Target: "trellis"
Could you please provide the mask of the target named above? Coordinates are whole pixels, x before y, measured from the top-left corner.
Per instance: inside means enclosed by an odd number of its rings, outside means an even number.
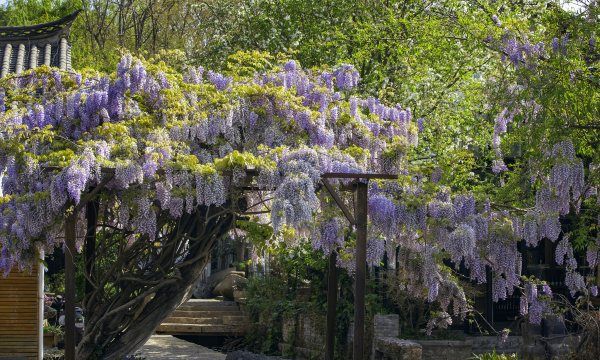
[[[397,179],[397,175],[391,174],[361,173],[324,173],[321,177],[320,182],[326,189],[351,225],[355,227],[356,233],[354,312],[354,329],[353,352],[355,360],[362,360],[364,355],[365,313],[366,260],[368,202],[368,182],[372,179]],[[77,220],[79,212],[85,208],[87,224],[84,251],[86,272],[90,271],[95,255],[95,245],[96,241],[95,232],[96,222],[95,215],[99,206],[97,196],[114,177],[114,169],[102,168],[103,177],[100,182],[87,193],[82,196],[81,200],[66,217],[65,224],[65,354],[65,360],[75,360],[76,339],[75,320],[75,250]],[[334,360],[335,323],[337,300],[337,254],[335,250],[329,255],[327,293],[326,360]],[[331,179],[346,179],[351,180],[350,184],[341,186],[340,190],[352,193],[355,198],[355,207],[352,213],[346,205],[338,192],[329,181]],[[252,186],[244,186],[241,190],[270,190]],[[257,170],[249,169],[245,173],[250,177],[257,176]],[[86,281],[86,294],[90,288],[89,281]]]

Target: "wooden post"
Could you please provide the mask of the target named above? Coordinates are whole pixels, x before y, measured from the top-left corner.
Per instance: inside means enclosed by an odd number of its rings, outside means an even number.
[[[366,270],[366,249],[367,227],[368,183],[359,180],[356,185],[356,201],[355,214],[354,218],[356,222],[356,267],[354,304],[354,330],[353,353],[354,360],[362,360],[364,356],[365,311]]]
[[[76,228],[77,220],[77,214],[74,210],[73,214],[67,216],[65,223],[65,243],[66,247],[65,256],[65,338],[65,360],[75,360],[75,278],[75,265],[74,261],[75,253]]]
[[[327,291],[327,315],[326,342],[326,360],[334,360],[335,337],[336,323],[337,290],[338,285],[337,276],[337,255],[335,250],[332,251],[329,257]]]
[[[493,274],[491,268],[488,266],[486,266],[486,277],[485,308],[485,318],[489,325],[491,331],[493,332],[495,328],[494,323],[494,312],[493,293]]]
[[[95,259],[96,241],[96,231],[99,206],[99,202],[97,198],[86,203],[86,221],[87,223],[85,241],[85,270],[90,279],[93,279],[93,272]],[[93,291],[93,286],[86,276],[85,287],[85,294],[88,295]]]

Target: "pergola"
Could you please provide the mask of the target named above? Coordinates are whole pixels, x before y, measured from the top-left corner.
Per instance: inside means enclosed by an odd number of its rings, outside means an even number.
[[[397,175],[391,174],[363,173],[324,173],[321,177],[321,182],[356,232],[356,251],[355,260],[356,264],[354,302],[354,329],[353,352],[355,360],[362,360],[364,352],[366,263],[367,227],[368,209],[368,182],[372,179],[397,179]],[[65,360],[75,360],[76,337],[75,320],[75,244],[78,213],[85,208],[86,212],[87,228],[84,247],[86,270],[92,266],[96,244],[95,229],[95,216],[98,207],[97,196],[102,190],[114,177],[114,169],[102,168],[102,180],[82,197],[80,201],[67,216],[65,223],[65,243],[66,247],[65,256]],[[326,360],[333,360],[334,356],[335,324],[338,282],[337,277],[337,251],[332,251],[329,257],[328,272],[326,346]],[[354,199],[355,207],[351,212],[338,191],[351,192]],[[344,179],[352,181],[347,185],[342,185],[338,190],[331,184],[330,179]],[[257,171],[249,168],[245,173],[251,178],[257,175]],[[271,189],[263,189],[253,186],[249,186],[241,189],[258,191]]]

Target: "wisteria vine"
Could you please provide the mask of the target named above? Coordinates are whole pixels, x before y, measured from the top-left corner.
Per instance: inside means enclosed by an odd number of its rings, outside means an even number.
[[[233,76],[191,67],[182,75],[162,63],[150,63],[125,55],[114,74],[71,74],[43,67],[2,81],[0,95],[0,169],[4,169],[0,207],[0,270],[6,273],[15,266],[33,264],[37,252],[61,245],[63,218],[80,202],[85,193],[109,175],[113,178],[105,185],[115,196],[110,199],[115,215],[110,224],[153,241],[161,238],[161,227],[156,223],[159,212],[176,219],[200,206],[235,204],[234,197],[245,197],[250,207],[269,209],[269,213],[254,219],[272,225],[276,237],[290,228],[309,237],[316,250],[340,252],[339,265],[352,271],[353,242],[348,226],[334,204],[317,196],[320,175],[329,172],[374,172],[399,174],[400,180],[371,182],[369,190],[370,235],[368,245],[368,263],[377,266],[386,255],[390,266],[402,270],[399,286],[428,301],[439,303],[443,315],[430,324],[439,326],[451,322],[448,312],[463,318],[471,307],[454,271],[442,262],[449,258],[457,268],[463,263],[473,282],[486,283],[486,268],[491,269],[494,301],[502,300],[524,285],[521,278],[521,258],[516,242],[523,240],[534,247],[543,237],[556,242],[561,232],[559,218],[584,194],[584,170],[570,143],[556,144],[548,155],[558,160],[537,195],[535,208],[524,215],[494,209],[486,199],[477,201],[472,193],[456,194],[439,182],[439,173],[419,173],[410,161],[411,150],[417,146],[422,122],[414,120],[411,110],[400,105],[389,106],[374,98],[357,96],[358,73],[352,65],[343,64],[329,71],[305,69],[293,60],[251,76]],[[568,266],[568,283],[573,291],[587,291],[585,279],[578,272],[567,240],[563,237],[559,246]],[[498,162],[494,166],[497,172],[506,170],[498,142],[513,114],[504,110],[496,124]],[[525,286],[529,294],[521,312],[534,314],[542,312],[530,284]],[[269,196],[239,190],[252,183]],[[588,253],[589,264],[597,264],[597,251]],[[259,173],[254,179],[248,173],[248,168]],[[521,62],[516,54],[510,61]]]

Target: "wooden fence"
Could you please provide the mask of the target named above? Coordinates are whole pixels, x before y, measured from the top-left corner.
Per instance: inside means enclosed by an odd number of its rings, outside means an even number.
[[[21,272],[14,269],[6,278],[0,273],[0,359],[41,359],[42,337],[43,302],[42,275],[38,266],[31,271]]]

